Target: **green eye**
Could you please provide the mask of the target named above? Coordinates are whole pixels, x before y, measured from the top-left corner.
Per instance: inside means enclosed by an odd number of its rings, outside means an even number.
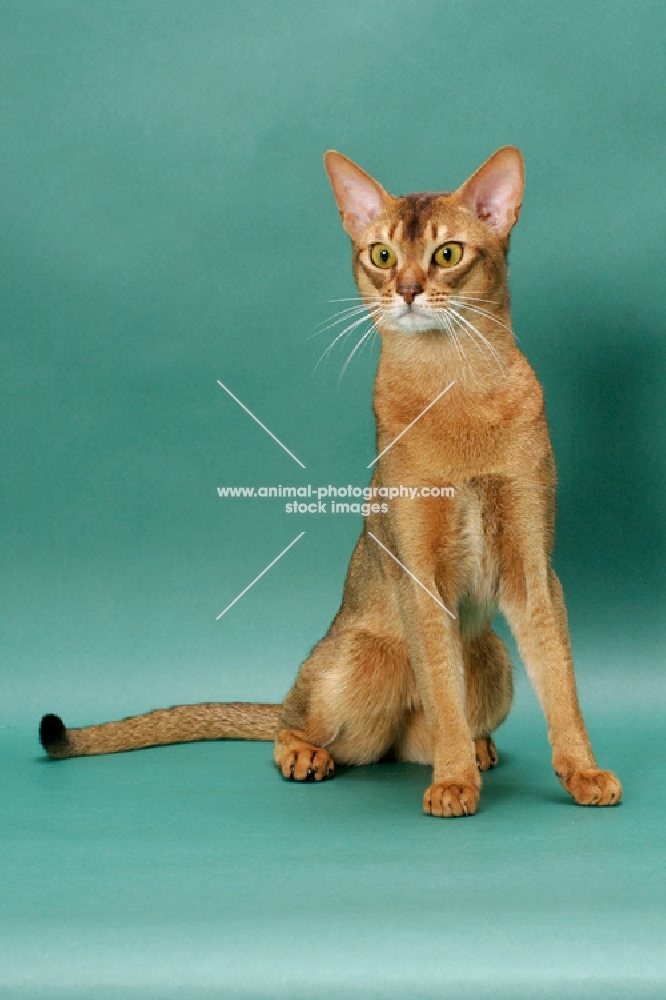
[[[463,256],[463,248],[462,244],[455,242],[447,242],[441,246],[435,251],[433,259],[438,266],[448,268],[454,266],[460,262]]]
[[[395,252],[389,247],[382,243],[376,243],[370,249],[370,256],[373,264],[380,268],[387,269],[392,267],[396,264],[397,260]]]

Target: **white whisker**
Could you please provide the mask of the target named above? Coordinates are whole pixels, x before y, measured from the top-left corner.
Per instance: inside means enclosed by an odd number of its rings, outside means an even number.
[[[317,326],[321,326],[327,322],[335,319],[336,317],[343,316],[347,314],[351,314],[360,309],[366,308],[364,303],[358,303],[352,306],[344,308],[321,321]]]
[[[359,358],[363,353],[367,344],[371,345],[373,344],[378,335],[378,328],[374,322],[370,330],[371,335],[370,340],[363,344],[359,353]]]
[[[354,296],[352,297],[348,297],[330,300],[326,301],[330,303],[360,301],[365,301],[365,296]]]
[[[500,368],[504,368],[504,364],[500,356],[494,347],[480,331],[468,320],[454,309],[450,307],[449,308],[450,313],[454,316],[463,324],[465,328],[469,328],[486,346],[493,356],[496,362]]]
[[[452,319],[445,310],[439,313],[441,321],[451,338],[455,349],[462,366],[462,373],[465,377],[468,374],[474,377],[473,373],[473,369],[469,360],[466,355],[455,330],[454,324]]]
[[[483,302],[487,304],[500,305],[499,301],[477,296],[470,295],[466,293],[462,292],[456,292],[454,297],[468,301],[477,302]]]
[[[374,326],[373,324],[362,336],[348,356],[342,368],[338,381],[339,384],[349,364],[356,353],[373,331]]]
[[[379,329],[385,320],[384,316],[380,314],[375,316],[371,327],[363,336],[357,344],[345,362],[338,381],[340,382],[349,363],[353,357],[358,349],[360,357],[368,343],[373,344],[375,339],[379,336]],[[370,334],[370,340],[367,339]]]
[[[337,319],[330,318],[332,322],[328,322],[327,325],[322,327],[322,329],[317,330],[306,338],[306,341],[318,336],[337,325],[353,318],[354,317],[367,312],[366,307],[359,305],[347,310],[343,310],[341,315],[339,315]],[[322,322],[326,323],[326,319]]]
[[[509,332],[513,333],[511,327],[498,319],[490,312],[476,305],[471,305],[465,302],[452,297],[450,301],[459,308],[465,308],[472,312],[484,317],[494,322]]]
[[[481,344],[479,344],[475,338],[463,323],[461,323],[459,318],[455,319],[453,315],[453,310],[447,309],[448,318],[451,323],[457,325],[461,331],[465,333],[471,341],[473,345],[485,360],[486,358],[486,354]]]
[[[461,345],[453,324],[449,317],[443,314],[442,320],[448,333],[450,334],[457,354],[460,360],[463,361],[464,355],[461,351]]]
[[[316,371],[322,361],[330,352],[338,341],[347,335],[361,324],[369,321],[374,322],[374,316],[376,309],[371,312],[368,312],[350,324],[338,334],[322,354],[316,364],[314,371]]]

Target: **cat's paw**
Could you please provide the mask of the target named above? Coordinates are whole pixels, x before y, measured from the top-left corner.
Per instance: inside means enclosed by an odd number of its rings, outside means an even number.
[[[300,734],[290,730],[281,730],[278,734],[274,748],[274,755],[275,763],[285,779],[299,781],[320,781],[333,777],[334,767],[334,761],[325,749],[317,747],[303,739]]]
[[[479,800],[480,789],[471,783],[446,782],[433,783],[426,791],[423,800],[423,809],[426,814],[438,817],[456,817],[472,815],[476,812]]]
[[[476,762],[480,771],[485,771],[496,767],[499,761],[498,753],[495,744],[491,737],[486,737],[475,741],[475,746]]]
[[[622,787],[620,781],[611,771],[594,768],[587,768],[568,771],[556,769],[557,776],[563,786],[578,804],[588,806],[608,806],[617,805],[622,799]]]

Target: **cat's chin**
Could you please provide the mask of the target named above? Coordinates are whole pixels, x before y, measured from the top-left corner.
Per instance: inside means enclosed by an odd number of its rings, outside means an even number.
[[[413,334],[429,332],[439,332],[440,328],[437,323],[436,319],[432,316],[414,310],[410,310],[398,316],[392,317],[386,320],[386,325],[398,333],[405,334]]]

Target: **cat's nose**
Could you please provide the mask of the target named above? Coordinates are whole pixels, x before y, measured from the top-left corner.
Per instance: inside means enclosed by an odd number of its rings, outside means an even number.
[[[411,305],[418,294],[422,293],[423,289],[421,285],[417,283],[402,283],[398,285],[397,291],[404,299],[407,304]]]

